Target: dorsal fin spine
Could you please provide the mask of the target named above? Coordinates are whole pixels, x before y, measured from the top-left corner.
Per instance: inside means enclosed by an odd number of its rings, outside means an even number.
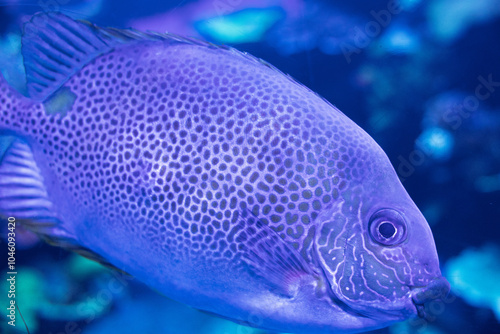
[[[77,52],[81,54],[85,53],[84,52],[84,50],[78,47],[78,45],[73,41],[53,27],[51,26],[48,28],[59,38],[64,41],[72,48]],[[66,50],[61,50],[61,52],[67,56],[69,58],[73,57],[72,56],[71,54],[72,53],[66,52]]]
[[[71,68],[70,64],[67,61],[73,57],[65,51],[58,48],[54,47],[59,53],[59,57],[51,50],[42,46],[38,45],[37,44],[36,48],[42,52],[43,52],[46,57],[55,64],[56,64],[56,66],[60,64],[66,66],[67,68]],[[40,33],[40,37],[44,36]],[[46,43],[51,43],[48,41],[46,41]],[[65,57],[66,59],[63,58]]]
[[[78,37],[80,39],[75,41],[82,41],[86,43],[89,46],[93,48],[97,51],[99,50],[95,45],[78,31],[79,30],[73,29],[70,25],[66,25],[64,21],[59,21],[58,24],[62,27],[64,28],[72,34]],[[102,40],[97,37],[97,33],[99,32],[93,24],[86,24],[92,31],[95,34],[89,36],[94,37],[95,41],[99,42],[103,42],[106,46],[107,44],[102,41]],[[80,21],[74,21],[75,24],[81,23],[85,24],[84,22]]]
[[[80,47],[78,44],[79,40],[72,40],[62,32],[57,30],[54,26],[50,26],[48,27],[54,35],[65,42],[78,53],[83,54],[85,53],[85,49],[80,45]],[[62,52],[68,56],[68,58],[73,58],[71,57],[75,56],[65,50],[61,50]],[[71,32],[72,31],[65,27],[60,23],[61,27],[62,26],[67,30]]]

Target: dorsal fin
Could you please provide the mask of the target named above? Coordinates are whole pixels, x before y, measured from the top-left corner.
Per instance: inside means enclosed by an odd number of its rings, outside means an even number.
[[[28,93],[31,98],[37,101],[44,101],[59,88],[74,74],[97,57],[110,51],[118,45],[143,39],[156,40],[163,38],[150,34],[145,34],[132,30],[105,29],[99,28],[87,22],[74,20],[62,14],[54,12],[36,14],[24,27],[22,42],[22,50],[26,72]]]
[[[60,88],[73,75],[96,58],[112,50],[119,45],[144,41],[162,41],[172,43],[188,44],[223,50],[253,63],[268,67],[279,75],[283,75],[294,84],[302,87],[311,93],[316,94],[290,76],[285,74],[270,64],[263,60],[246,53],[227,46],[220,46],[194,38],[184,37],[169,33],[142,32],[132,29],[100,28],[87,21],[76,21],[63,14],[55,12],[36,13],[25,26],[22,41],[22,51],[26,71],[28,96],[36,101],[44,101]],[[322,97],[318,96],[339,113],[344,115],[328,101]]]
[[[99,55],[109,51],[111,47],[106,40],[98,36],[92,26],[73,20],[64,15],[57,13],[41,13],[33,16],[31,20],[25,25],[22,41],[22,51],[26,73],[28,94],[33,100],[43,101],[65,83],[72,75]]]

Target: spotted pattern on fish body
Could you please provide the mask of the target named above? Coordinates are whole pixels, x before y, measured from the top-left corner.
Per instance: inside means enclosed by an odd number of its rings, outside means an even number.
[[[311,236],[306,233],[323,206],[336,199],[352,178],[362,178],[366,167],[368,145],[361,143],[359,134],[344,123],[344,116],[304,87],[291,85],[288,78],[276,75],[275,70],[256,63],[249,65],[239,54],[219,55],[218,50],[182,44],[165,49],[165,43],[155,43],[146,48],[142,45],[128,46],[95,60],[67,82],[65,88],[77,93],[78,97],[68,117],[48,116],[41,105],[35,106],[36,114],[29,110],[18,120],[21,126],[31,126],[33,135],[45,151],[59,179],[78,204],[91,210],[98,210],[104,221],[114,222],[118,216],[135,218],[124,223],[159,242],[169,252],[180,247],[188,247],[193,254],[202,251],[208,256],[233,256],[236,244],[227,244],[227,239],[241,210],[249,209],[297,247],[311,244]],[[155,223],[151,225],[136,225],[138,217],[146,217]],[[178,53],[186,54],[183,62],[172,61]],[[59,133],[52,139],[46,139],[48,133]],[[132,184],[125,185],[122,180],[133,180]]]
[[[46,49],[47,54],[25,57],[31,99],[21,97],[0,80],[0,128],[18,138],[0,161],[0,212],[29,219],[28,227],[49,240],[129,272],[168,296],[210,312],[255,326],[281,331],[345,333],[384,326],[415,314],[422,309],[414,305],[412,289],[447,290],[444,279],[432,284],[440,275],[434,243],[427,223],[402,187],[385,154],[368,135],[331,104],[265,62],[235,50],[170,35],[158,35],[99,28],[56,14],[35,16],[25,29],[29,37],[23,40],[23,50]],[[263,313],[264,323],[249,322],[246,314]],[[11,195],[28,189],[39,198]],[[392,225],[388,236],[380,226]]]

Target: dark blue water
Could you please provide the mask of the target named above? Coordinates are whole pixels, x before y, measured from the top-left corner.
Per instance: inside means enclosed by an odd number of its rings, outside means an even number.
[[[329,100],[369,133],[385,150],[407,190],[426,217],[433,231],[443,272],[452,285],[452,297],[433,305],[427,322],[408,321],[376,333],[500,333],[500,117],[500,0],[471,1],[433,0],[426,2],[406,0],[397,3],[397,10],[391,10],[393,3],[385,1],[241,1],[237,0],[203,1],[79,1],[0,1],[0,68],[7,79],[21,90],[23,85],[22,62],[19,54],[21,26],[35,12],[57,9],[73,17],[91,21],[102,26],[129,27],[186,34],[233,46],[266,60]],[[51,247],[19,229],[16,259],[19,274],[17,300],[31,333],[213,333],[263,333],[209,316],[160,296],[135,280],[121,276],[59,248]],[[18,316],[15,330],[5,323],[3,312],[0,332],[26,332]],[[225,17],[225,24],[216,29],[207,21]],[[6,251],[4,226],[1,251]],[[6,297],[3,291],[0,296],[3,305]]]

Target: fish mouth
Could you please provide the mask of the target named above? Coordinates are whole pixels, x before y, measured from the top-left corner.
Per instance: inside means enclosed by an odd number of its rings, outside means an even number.
[[[425,304],[437,299],[444,299],[448,294],[450,290],[450,285],[448,281],[443,277],[439,277],[432,280],[428,285],[421,287],[412,287],[411,295],[413,304],[414,304],[417,310],[418,316],[421,318],[426,318],[427,316],[425,310]]]

